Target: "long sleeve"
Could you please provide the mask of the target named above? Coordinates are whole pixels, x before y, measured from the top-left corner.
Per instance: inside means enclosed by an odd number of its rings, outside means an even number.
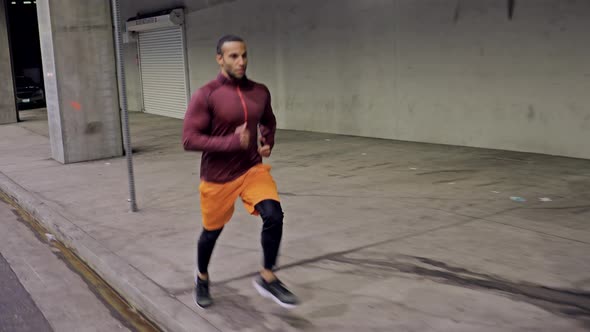
[[[222,136],[210,136],[211,115],[208,106],[207,101],[208,91],[205,89],[199,89],[191,98],[184,120],[182,141],[185,151],[229,152],[240,150],[240,140],[239,135],[233,134]]]
[[[276,127],[276,119],[272,109],[271,102],[271,97],[270,92],[267,88],[266,90],[268,94],[267,100],[264,111],[260,120],[260,125],[261,135],[266,139],[265,143],[269,145],[271,149],[274,147]]]

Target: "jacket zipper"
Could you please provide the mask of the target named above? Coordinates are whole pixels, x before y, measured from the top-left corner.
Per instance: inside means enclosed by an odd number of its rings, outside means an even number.
[[[244,112],[244,121],[247,122],[248,118],[248,109],[244,98],[241,90],[239,86],[237,86],[236,89],[241,102],[242,107]]]

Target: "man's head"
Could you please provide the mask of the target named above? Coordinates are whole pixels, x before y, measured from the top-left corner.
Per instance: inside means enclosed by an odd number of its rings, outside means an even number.
[[[217,46],[217,54],[216,58],[223,74],[227,77],[235,79],[241,79],[245,76],[247,65],[247,52],[246,45],[243,39],[234,35],[226,35],[219,39]]]

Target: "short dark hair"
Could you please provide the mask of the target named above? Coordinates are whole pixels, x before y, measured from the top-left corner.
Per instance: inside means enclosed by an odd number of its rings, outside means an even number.
[[[218,55],[222,55],[222,47],[224,43],[229,42],[242,42],[243,44],[244,40],[240,37],[235,35],[228,34],[230,35],[225,35],[218,40],[216,51]]]

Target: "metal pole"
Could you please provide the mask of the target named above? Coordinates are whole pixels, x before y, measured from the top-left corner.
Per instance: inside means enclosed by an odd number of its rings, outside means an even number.
[[[137,212],[134,177],[133,166],[131,143],[130,139],[129,122],[127,103],[126,85],[123,59],[121,53],[122,36],[120,26],[120,9],[118,0],[112,0],[111,3],[113,15],[115,35],[115,45],[117,68],[117,73],[120,85],[121,114],[122,120],[124,140],[124,145],[127,163],[129,188],[129,192],[130,196],[129,200],[132,212]]]

